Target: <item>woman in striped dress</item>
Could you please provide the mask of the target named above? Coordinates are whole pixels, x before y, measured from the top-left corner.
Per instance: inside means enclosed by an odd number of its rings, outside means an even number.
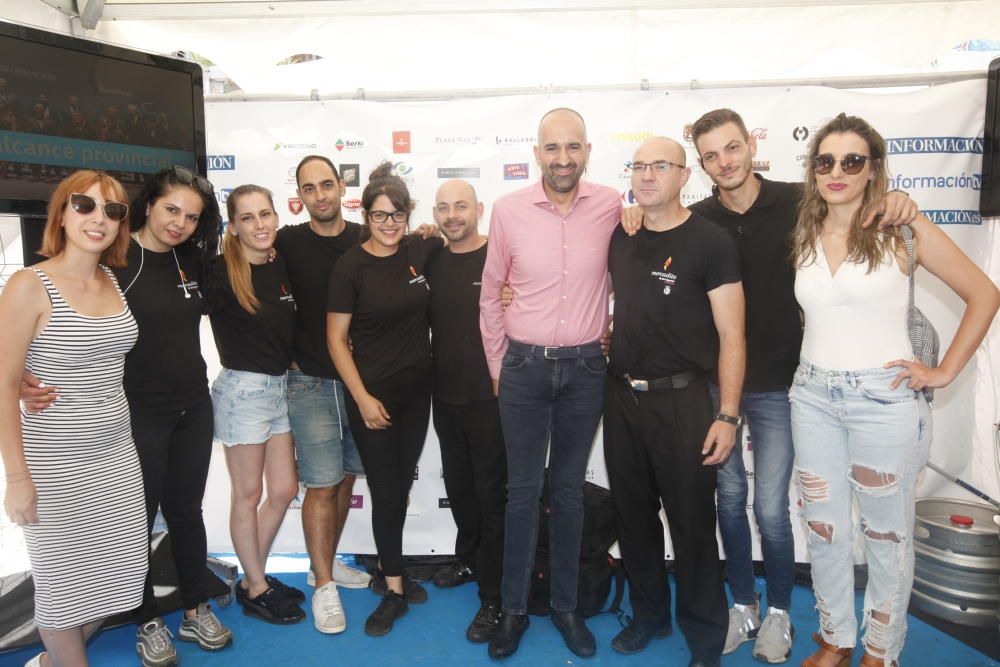
[[[35,620],[47,652],[35,657],[28,665],[87,666],[86,641],[108,616],[137,607],[142,599],[148,548],[141,472],[133,443],[122,381],[124,357],[136,340],[136,325],[108,266],[123,266],[128,242],[128,208],[123,187],[111,177],[90,171],[78,171],[60,183],[51,198],[41,253],[51,259],[12,276],[0,297],[0,317],[5,330],[0,340],[0,449],[6,476],[5,510],[12,521],[23,527],[35,584]],[[18,392],[24,368],[48,384],[60,386],[60,400],[40,414],[18,413]]]

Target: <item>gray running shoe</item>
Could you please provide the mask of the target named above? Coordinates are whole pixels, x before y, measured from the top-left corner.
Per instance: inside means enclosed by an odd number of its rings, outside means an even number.
[[[232,632],[221,623],[207,602],[203,602],[197,606],[197,615],[193,618],[184,617],[178,633],[178,638],[187,642],[196,642],[204,650],[213,651],[225,647],[232,639]]]
[[[136,634],[136,650],[141,660],[143,667],[164,667],[178,664],[178,657],[171,641],[171,634],[164,624],[161,618],[157,617],[139,627]]]
[[[782,610],[775,609],[769,611],[758,631],[752,654],[755,659],[773,664],[783,663],[789,659],[794,635],[794,629],[791,623],[789,614]]]
[[[736,604],[729,611],[729,622],[725,644],[722,654],[726,655],[732,653],[743,643],[755,638],[761,624],[759,616],[759,601],[751,605],[744,605]]]

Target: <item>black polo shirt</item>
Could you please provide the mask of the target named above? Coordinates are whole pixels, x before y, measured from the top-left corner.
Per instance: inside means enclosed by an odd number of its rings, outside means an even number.
[[[802,195],[802,184],[771,181],[754,174],[761,186],[757,199],[745,213],[740,214],[726,208],[719,199],[718,189],[714,188],[712,195],[689,208],[727,230],[737,242],[741,259],[743,284],[746,300],[747,372],[744,387],[745,392],[775,391],[789,388],[798,362],[802,339],[802,324],[799,307],[794,295],[794,270],[791,258],[790,236],[796,222],[796,210]]]

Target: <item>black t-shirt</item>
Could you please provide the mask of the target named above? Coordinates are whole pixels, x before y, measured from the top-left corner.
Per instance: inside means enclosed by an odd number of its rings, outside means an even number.
[[[353,358],[362,380],[366,384],[379,381],[409,367],[426,368],[431,364],[428,311],[430,299],[430,286],[424,275],[427,262],[444,246],[440,237],[424,240],[414,236],[401,245],[395,254],[387,257],[376,257],[358,245],[347,251],[336,264],[330,277],[327,307],[328,312],[352,314],[349,332],[353,347]]]
[[[796,222],[796,210],[802,195],[802,184],[770,181],[756,175],[762,187],[754,204],[743,215],[729,210],[719,201],[718,193],[691,206],[690,210],[694,211],[731,232],[739,247],[746,304],[747,368],[744,392],[778,391],[789,387],[798,364],[802,338],[800,311],[794,295],[794,269],[790,256],[791,248],[789,239]]]
[[[127,266],[113,270],[138,326],[138,337],[135,345],[125,357],[124,388],[130,405],[167,411],[185,409],[202,402],[207,392],[206,365],[201,353],[199,329],[204,305],[202,290],[201,261],[196,252],[184,246],[174,251],[159,253],[145,250],[132,239],[127,250]]]
[[[644,228],[630,238],[620,226],[613,234],[609,254],[609,265],[614,291],[614,323],[610,349],[610,364],[614,372],[646,379],[658,378],[693,370],[710,372],[718,366],[719,340],[707,292],[725,284],[740,282],[740,266],[736,244],[724,230],[693,212],[683,224],[668,231],[654,232]]]
[[[444,249],[428,265],[426,275],[431,284],[430,303],[431,340],[434,366],[434,393],[440,399],[450,404],[461,405],[493,399],[492,383],[487,366],[479,322],[479,300],[487,249],[486,244],[472,252],[456,253]]]
[[[358,243],[361,225],[349,221],[340,235],[329,237],[315,234],[307,222],[294,225],[281,227],[278,231],[275,246],[285,259],[289,278],[297,307],[294,341],[294,359],[300,370],[310,376],[340,379],[328,351],[326,335],[326,307],[329,279],[333,266],[342,255]]]
[[[227,369],[260,373],[274,376],[283,375],[291,364],[296,305],[282,256],[278,253],[273,261],[259,265],[251,265],[251,279],[254,292],[261,304],[256,313],[251,314],[240,306],[229,282],[224,257],[220,256],[213,261],[210,270],[209,312],[213,331],[222,366]]]

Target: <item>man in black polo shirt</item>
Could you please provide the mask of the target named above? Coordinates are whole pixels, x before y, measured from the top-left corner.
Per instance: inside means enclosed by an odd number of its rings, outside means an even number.
[[[691,665],[718,665],[726,634],[726,600],[715,532],[715,466],[725,460],[735,442],[739,401],[745,362],[743,298],[738,251],[726,231],[682,207],[679,195],[689,176],[683,148],[673,140],[655,136],[638,147],[632,165],[632,189],[644,215],[643,227],[633,238],[616,229],[612,239],[608,263],[615,294],[614,320],[604,407],[604,449],[622,558],[629,579],[634,621],[611,642],[614,649],[625,654],[641,651],[654,635],[664,636],[670,630],[670,593],[664,561],[663,529],[658,514],[661,502],[666,512],[675,554],[677,619],[692,654]],[[708,376],[717,369],[721,383],[722,409],[714,412],[708,388]]]
[[[439,438],[446,490],[458,532],[456,540],[457,563],[436,573],[434,584],[450,588],[476,577],[482,605],[466,631],[466,638],[477,643],[490,641],[498,626],[501,610],[500,595],[506,496],[506,456],[497,403],[487,365],[479,325],[479,303],[482,274],[486,258],[487,238],[479,233],[478,223],[484,211],[471,184],[458,179],[445,182],[437,191],[433,216],[450,244],[432,260],[426,271],[431,288],[430,314],[434,365],[433,422]]]
[[[715,184],[712,196],[691,206],[692,210],[731,232],[739,248],[746,302],[747,376],[739,412],[748,420],[754,459],[754,514],[760,530],[761,545],[766,575],[768,613],[762,624],[752,568],[751,536],[747,512],[748,485],[743,457],[739,448],[718,470],[718,517],[726,558],[726,571],[733,599],[724,654],[735,651],[741,643],[756,637],[752,656],[768,663],[782,663],[790,657],[793,632],[789,615],[795,558],[788,497],[793,461],[788,388],[799,361],[802,332],[799,310],[794,294],[794,275],[788,239],[796,221],[796,209],[802,194],[801,184],[770,181],[752,172],[757,140],[750,136],[741,117],[730,109],[716,109],[705,114],[692,125],[692,137],[704,169]],[[866,223],[870,224],[876,212],[882,215],[879,225],[908,223],[918,214],[918,208],[904,193],[890,192]],[[712,386],[713,396],[718,402],[718,391]]]

